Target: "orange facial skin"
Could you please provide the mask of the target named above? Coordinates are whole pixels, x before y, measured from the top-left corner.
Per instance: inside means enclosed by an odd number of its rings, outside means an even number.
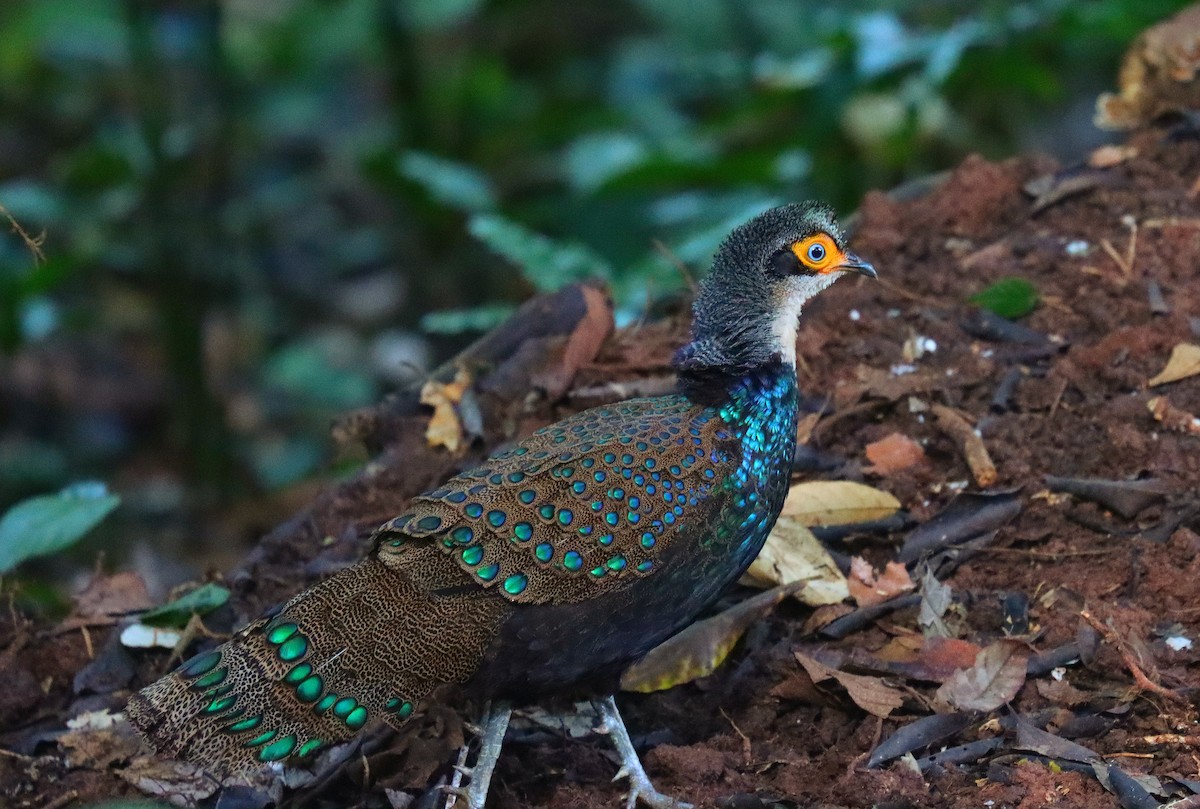
[[[814,272],[826,274],[840,267],[845,259],[844,255],[830,236],[824,233],[818,233],[793,244],[791,249],[803,266]],[[809,255],[813,245],[818,245],[823,249],[823,253],[816,261]]]

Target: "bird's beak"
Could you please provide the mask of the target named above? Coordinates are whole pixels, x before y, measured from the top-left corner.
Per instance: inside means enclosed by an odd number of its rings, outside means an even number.
[[[878,277],[877,273],[872,264],[862,259],[855,254],[846,252],[842,260],[836,267],[837,271],[852,272],[860,274],[873,279]]]

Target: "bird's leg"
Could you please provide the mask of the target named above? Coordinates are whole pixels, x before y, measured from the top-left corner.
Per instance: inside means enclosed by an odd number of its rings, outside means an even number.
[[[630,737],[618,710],[614,697],[610,694],[597,704],[597,709],[602,720],[600,731],[609,735],[622,761],[621,767],[613,781],[623,777],[629,778],[630,786],[626,809],[633,809],[639,800],[653,809],[692,809],[692,805],[661,793],[655,789],[645,771],[635,750]]]
[[[486,705],[481,718],[480,747],[474,765],[468,768],[464,766],[466,758],[466,745],[461,752],[452,781],[445,789],[449,793],[445,809],[453,809],[459,797],[466,798],[466,809],[483,809],[488,793],[492,775],[501,751],[512,711],[511,704],[504,700]],[[465,789],[460,786],[463,774],[469,776],[469,784]]]

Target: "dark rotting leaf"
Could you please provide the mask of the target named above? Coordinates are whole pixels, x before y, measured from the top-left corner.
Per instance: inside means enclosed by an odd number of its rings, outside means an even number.
[[[1002,378],[995,391],[989,404],[989,409],[994,413],[1003,413],[1009,409],[1012,397],[1018,384],[1025,377],[1025,372],[1019,367],[1010,367]]]
[[[1069,494],[1098,504],[1118,514],[1126,519],[1130,519],[1149,506],[1163,499],[1169,492],[1161,482],[1155,480],[1119,481],[1115,480],[1064,478],[1055,476],[1046,476],[1045,481],[1048,488],[1053,492]]]
[[[1002,631],[1009,636],[1028,634],[1029,629],[1029,596],[1021,591],[1011,591],[1004,594],[1002,601],[1003,622]]]
[[[980,339],[996,342],[1035,346],[1051,346],[1051,341],[1047,335],[1025,326],[1006,319],[991,311],[981,308],[975,308],[960,323],[960,327],[969,335]]]
[[[958,495],[941,512],[909,534],[898,555],[898,560],[907,564],[951,546],[960,544],[997,529],[1011,520],[1020,512],[1021,506],[1018,489],[986,493],[966,493]]]
[[[956,712],[945,714],[936,714],[924,717],[901,727],[873,750],[867,764],[868,768],[876,768],[889,761],[916,750],[924,748],[956,735],[978,720],[979,714],[972,712]]]
[[[1054,760],[1070,761],[1088,764],[1102,760],[1098,753],[1084,746],[1038,728],[1028,719],[1017,714],[1015,718],[1016,736],[1015,745],[1018,749],[1040,754]]]
[[[835,619],[818,630],[820,635],[834,639],[839,639],[863,628],[878,618],[893,611],[918,606],[922,597],[917,593],[911,593],[867,607],[860,608],[848,614]]]
[[[1157,809],[1161,804],[1135,779],[1115,764],[1106,764],[1109,785],[1112,792],[1116,795],[1122,809]]]
[[[1027,663],[1027,677],[1034,677],[1041,676],[1055,669],[1078,661],[1080,657],[1079,644],[1071,642],[1043,653],[1032,656]]]
[[[979,740],[958,746],[947,748],[931,755],[917,759],[918,766],[923,773],[933,767],[939,767],[952,764],[959,765],[972,763],[1002,747],[1004,740],[1000,736]]]
[[[904,511],[899,511],[884,519],[863,522],[824,526],[814,526],[809,529],[820,541],[825,542],[839,541],[853,535],[874,534],[887,534],[902,530],[915,524],[911,515]]]

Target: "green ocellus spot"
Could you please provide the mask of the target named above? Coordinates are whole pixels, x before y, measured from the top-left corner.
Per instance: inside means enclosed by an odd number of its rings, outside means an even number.
[[[416,525],[417,529],[424,531],[435,531],[441,526],[442,522],[441,518],[436,516],[431,515],[421,518]]]
[[[345,719],[345,724],[351,729],[356,730],[362,727],[366,722],[368,715],[367,709],[360,705],[350,712]]]
[[[476,574],[482,581],[492,581],[497,575],[499,571],[499,564],[492,564],[487,566],[479,568],[476,572]]]
[[[503,587],[506,592],[513,595],[519,594],[526,589],[528,582],[527,577],[523,574],[514,574],[507,577],[503,583]]]
[[[222,656],[220,651],[215,650],[204,654],[196,656],[180,667],[178,672],[180,676],[189,679],[197,677],[211,671],[220,661]]]
[[[483,548],[479,545],[466,548],[462,552],[461,557],[464,563],[470,565],[476,565],[481,562],[484,554]]]
[[[299,627],[294,623],[284,623],[271,629],[267,634],[268,641],[274,645],[278,645],[283,643],[297,633]]]
[[[291,754],[295,747],[297,740],[295,735],[288,735],[278,739],[260,750],[257,757],[260,761],[267,762],[278,760],[286,757]]]
[[[312,672],[312,666],[306,662],[293,667],[285,676],[284,681],[289,684],[295,685],[301,682],[309,676]]]
[[[290,638],[279,646],[278,655],[283,662],[289,662],[300,659],[308,652],[308,640],[300,634]]]
[[[215,699],[208,704],[202,712],[211,714],[216,713],[220,713],[233,706],[237,699],[237,695],[232,694]]]
[[[344,720],[358,705],[357,701],[352,697],[343,697],[336,702],[333,707],[333,711],[335,715]]]
[[[336,702],[338,698],[336,694],[330,693],[324,696],[314,707],[314,712],[320,714],[326,711]]]
[[[262,715],[254,715],[241,720],[227,726],[228,731],[234,733],[240,733],[254,729],[260,725],[262,720]]]
[[[319,675],[314,675],[309,677],[299,684],[296,688],[297,697],[304,703],[315,702],[320,695],[323,689],[323,681]]]
[[[192,683],[192,687],[198,689],[203,689],[218,685],[224,680],[227,675],[228,671],[227,667],[221,667],[210,672],[199,679]]]
[[[309,756],[322,746],[322,741],[318,739],[310,739],[303,744],[299,749],[297,753],[298,756],[303,757]]]
[[[273,730],[268,730],[256,737],[246,742],[243,746],[247,748],[257,747],[268,742],[277,734],[277,730],[271,729]]]

